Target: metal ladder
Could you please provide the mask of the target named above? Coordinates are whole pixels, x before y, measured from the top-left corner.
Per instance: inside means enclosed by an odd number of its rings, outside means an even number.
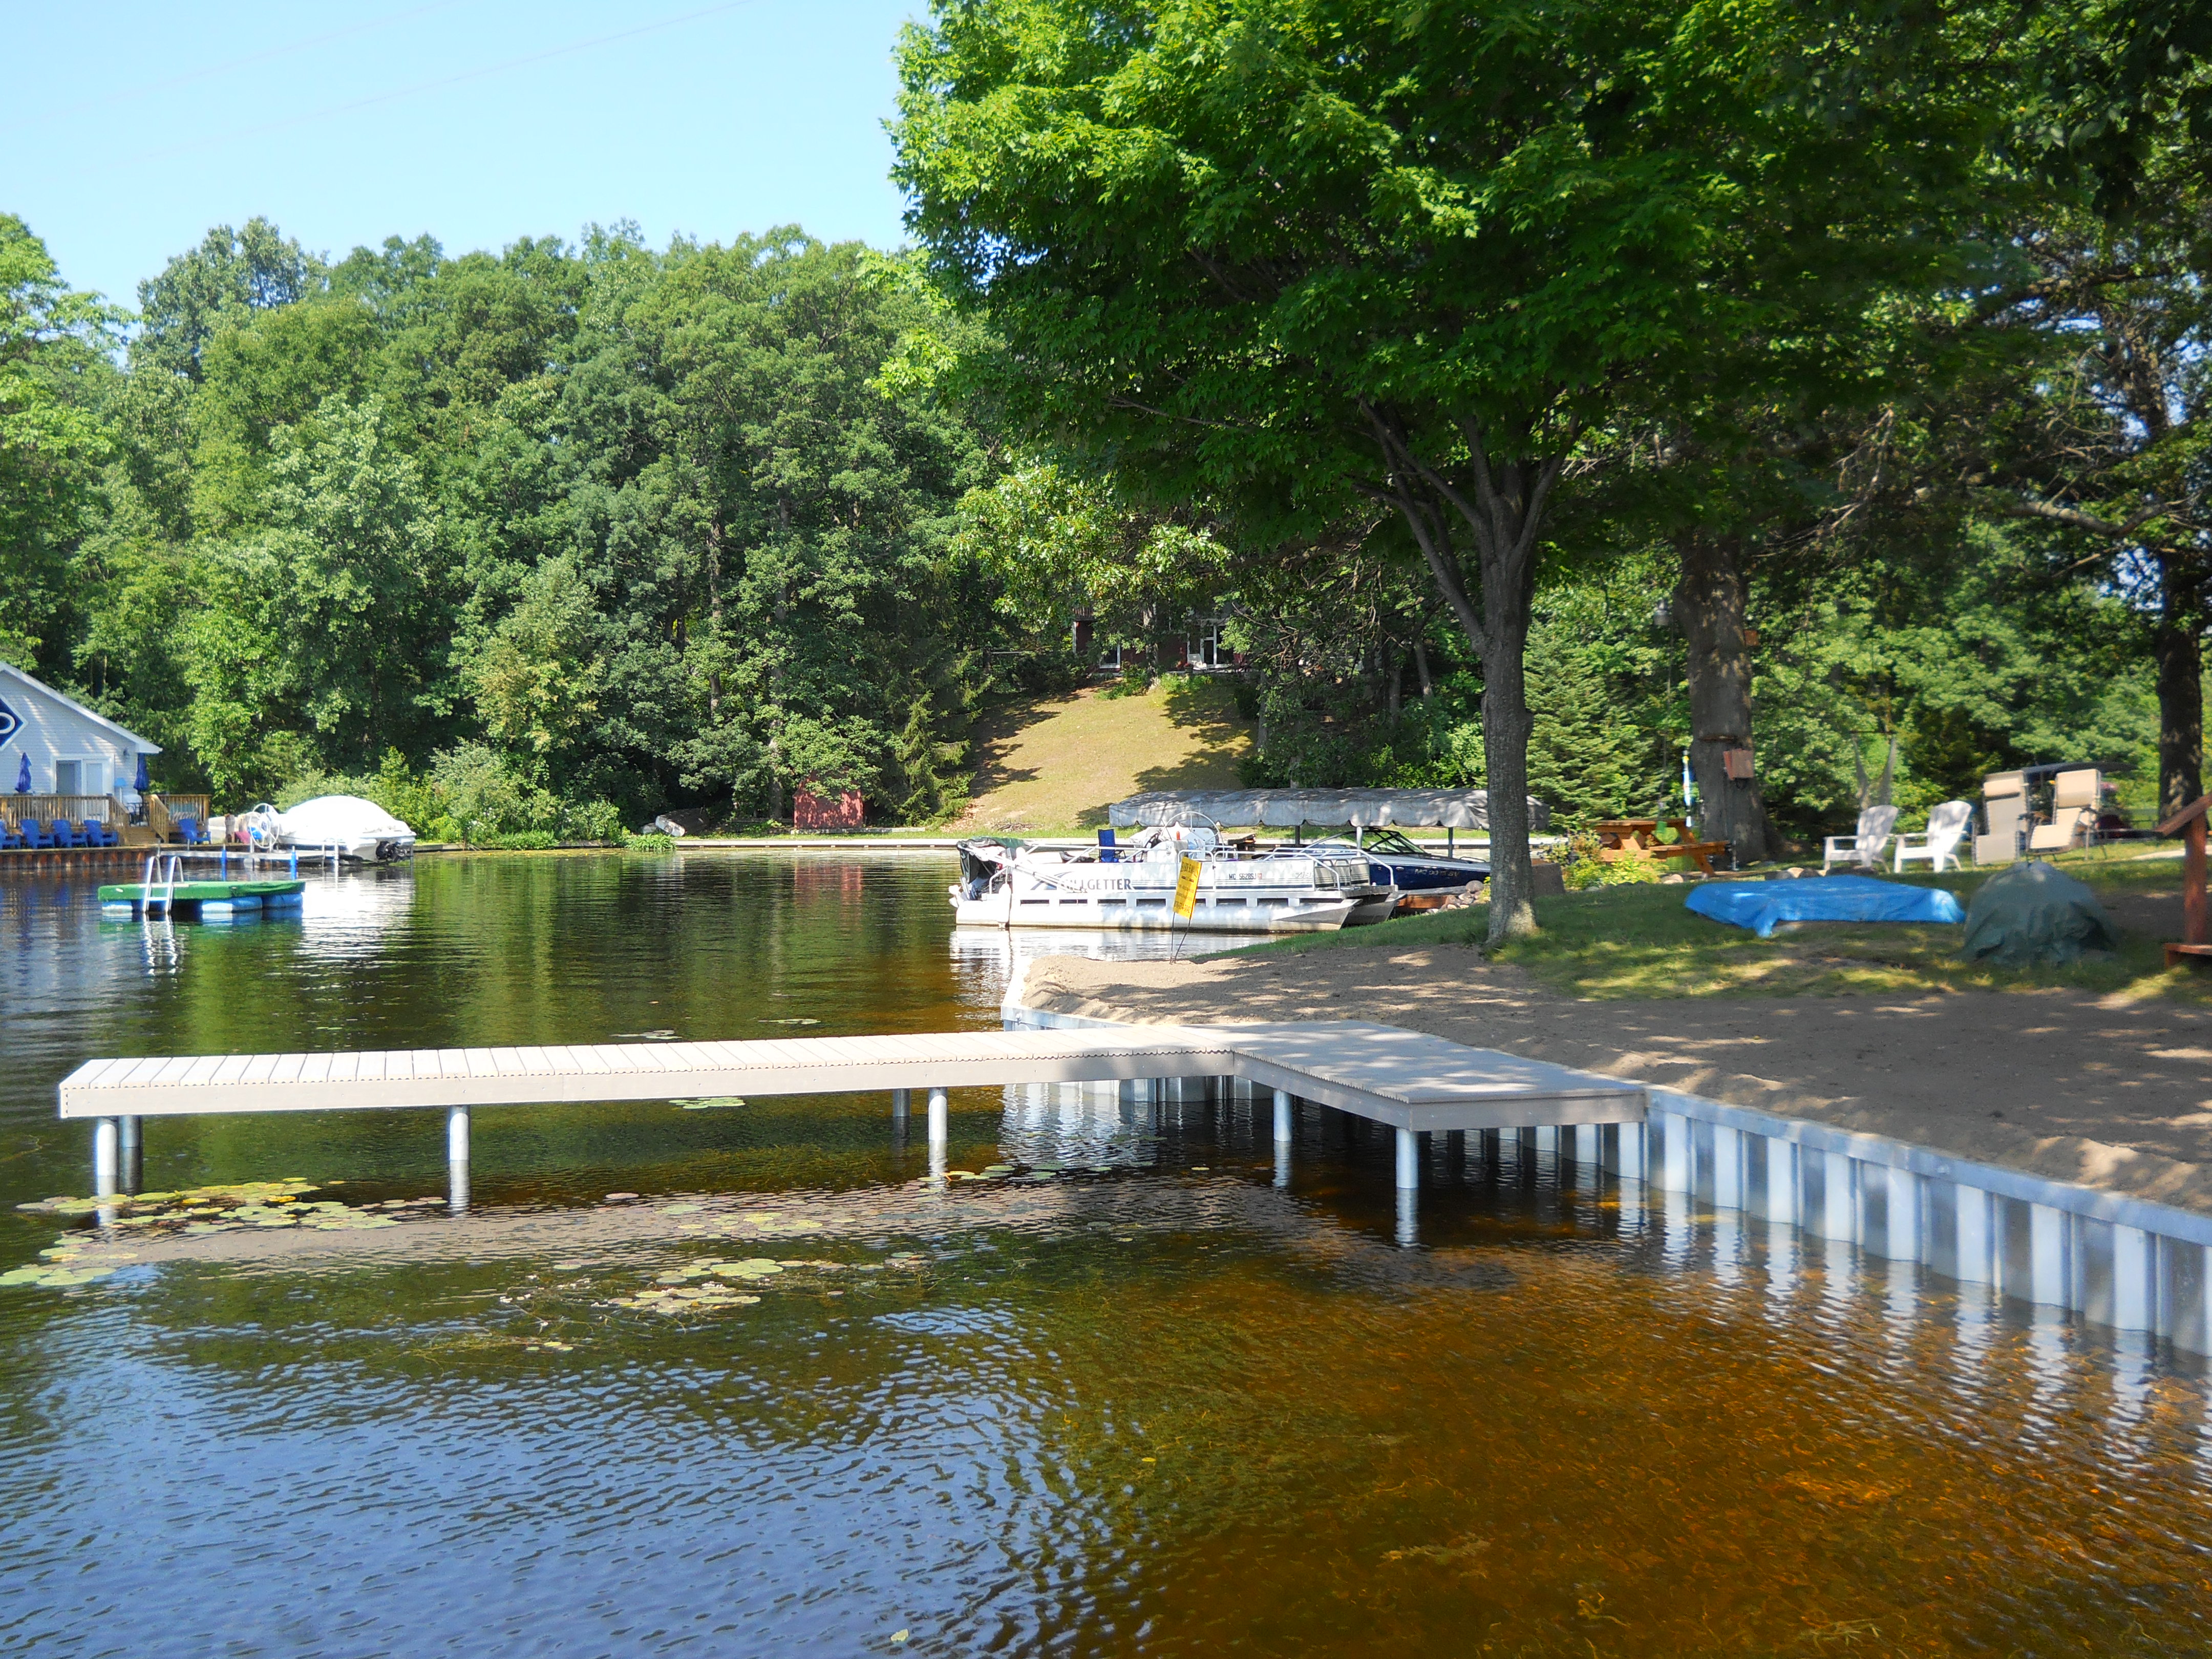
[[[147,858],[142,881],[142,899],[144,916],[149,921],[155,917],[157,902],[163,917],[173,915],[174,890],[180,878],[181,858],[174,855],[170,856],[165,875],[161,870],[160,854],[152,854]],[[161,898],[156,901],[155,893],[157,886],[161,890]]]

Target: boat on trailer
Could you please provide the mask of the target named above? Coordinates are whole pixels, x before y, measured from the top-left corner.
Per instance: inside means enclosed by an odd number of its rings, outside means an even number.
[[[1402,895],[1455,896],[1474,890],[1488,880],[1492,869],[1486,860],[1461,858],[1421,847],[1396,829],[1354,826],[1348,842],[1336,836],[1320,844],[1346,847],[1368,860],[1372,879],[1395,886]]]
[[[1367,858],[1345,847],[1280,848],[1267,852],[1224,845],[1211,827],[1180,825],[1154,827],[1121,846],[1049,848],[1004,840],[978,839],[960,842],[961,880],[948,889],[958,926],[1079,928],[1107,932],[1180,929],[1224,933],[1322,932],[1386,920],[1397,905],[1397,890],[1373,879]],[[1193,913],[1188,920],[1176,914],[1173,902],[1184,855],[1200,860],[1200,872]]]
[[[314,798],[281,812],[267,802],[258,805],[240,820],[251,843],[258,848],[293,852],[306,857],[379,863],[411,857],[417,836],[410,827],[372,802],[360,797],[335,795]]]

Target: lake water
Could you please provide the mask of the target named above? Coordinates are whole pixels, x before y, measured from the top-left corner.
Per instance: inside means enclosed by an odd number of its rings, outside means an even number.
[[[1005,941],[951,937],[944,863],[916,856],[851,863],[695,855],[425,859],[411,869],[315,880],[301,921],[149,928],[102,921],[88,882],[0,877],[0,1268],[129,1252],[128,1264],[88,1284],[0,1285],[0,1651],[18,1655],[730,1654],[2172,1655],[2212,1652],[2212,1429],[2200,1367],[1822,1245],[1664,1203],[1543,1157],[1435,1147],[1415,1249],[1397,1245],[1388,1137],[1308,1109],[1286,1187],[1279,1186],[1265,1109],[1195,1100],[1152,1114],[1082,1091],[955,1093],[951,1164],[989,1177],[932,1188],[921,1138],[900,1146],[880,1098],[478,1110],[470,1213],[445,1213],[441,1114],[148,1120],[144,1184],[166,1190],[300,1178],[339,1231],[301,1229],[273,1203],[131,1231],[13,1206],[88,1189],[88,1129],[54,1121],[54,1083],[89,1054],[817,1035],[995,1025]]]

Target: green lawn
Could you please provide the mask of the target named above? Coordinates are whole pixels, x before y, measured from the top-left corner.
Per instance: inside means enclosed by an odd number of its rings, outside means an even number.
[[[2063,857],[2061,867],[2096,890],[2122,925],[2121,948],[2064,969],[2008,970],[1960,959],[1960,927],[1825,923],[1784,927],[1767,940],[1686,909],[1686,886],[1644,885],[1600,889],[1537,900],[1538,935],[1498,948],[1492,958],[1520,967],[1551,989],[1583,999],[1642,999],[1680,996],[1889,994],[1938,989],[2008,989],[2061,986],[2094,994],[2204,999],[2212,987],[2212,973],[2163,967],[2158,917],[2148,896],[2179,889],[2179,866],[2173,857],[2131,858],[2092,855]],[[1273,952],[1481,944],[1488,911],[1479,908],[1436,913],[1337,933],[1297,936],[1255,948]],[[1904,879],[1948,888],[1965,903],[1990,872],[1971,871]]]

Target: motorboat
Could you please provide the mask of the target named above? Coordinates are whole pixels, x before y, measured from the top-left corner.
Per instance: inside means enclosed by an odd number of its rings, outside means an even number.
[[[1107,931],[1183,929],[1223,933],[1328,932],[1388,919],[1398,902],[1397,889],[1373,878],[1369,859],[1355,849],[1341,845],[1257,849],[1227,846],[1210,827],[1178,824],[1156,826],[1119,847],[1046,847],[982,837],[960,842],[961,880],[948,890],[959,927],[1043,927]],[[1176,915],[1173,902],[1184,856],[1199,860],[1200,870],[1193,915]]]
[[[386,861],[410,856],[417,838],[411,828],[369,800],[348,794],[313,798],[282,812],[264,802],[239,820],[251,843],[258,848],[295,851],[303,855],[362,861]]]
[[[1367,860],[1372,880],[1395,886],[1402,894],[1455,895],[1469,892],[1488,880],[1491,872],[1487,860],[1456,857],[1423,848],[1398,830],[1355,828],[1349,843],[1336,836],[1318,845],[1348,847]]]

